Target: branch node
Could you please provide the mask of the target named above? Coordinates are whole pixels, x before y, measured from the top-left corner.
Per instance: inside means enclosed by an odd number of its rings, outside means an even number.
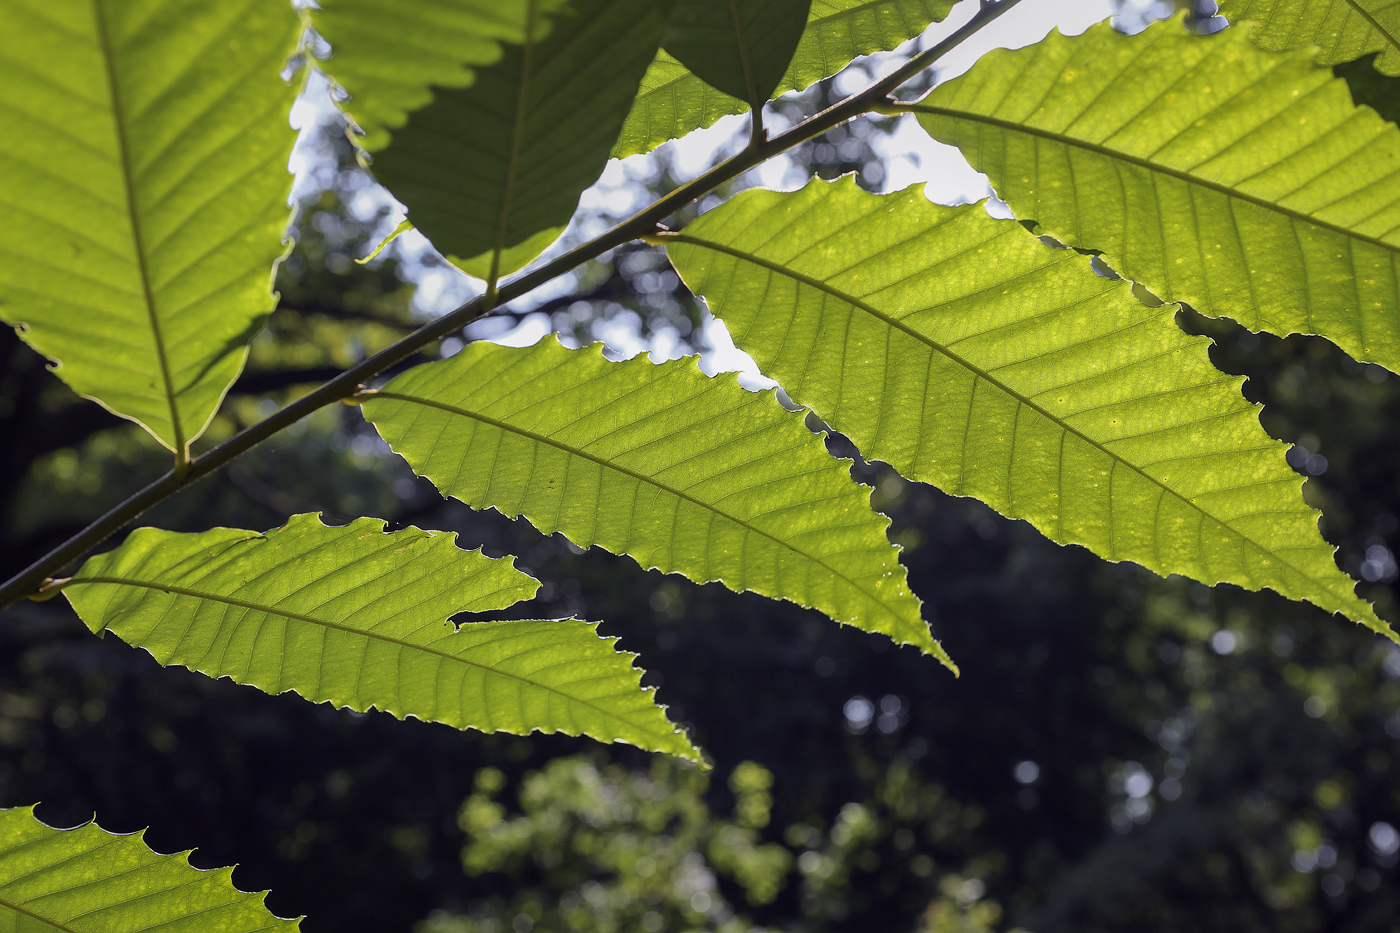
[[[31,594],[26,598],[35,602],[42,602],[50,600],[62,590],[73,579],[70,577],[56,578],[48,577],[36,592]]]
[[[678,236],[678,233],[669,229],[665,225],[658,222],[652,232],[639,237],[643,242],[653,246],[665,246],[668,240],[673,239]]]
[[[353,393],[340,399],[343,404],[353,407],[358,406],[367,398],[377,394],[377,390],[371,389],[363,384],[359,384]]]

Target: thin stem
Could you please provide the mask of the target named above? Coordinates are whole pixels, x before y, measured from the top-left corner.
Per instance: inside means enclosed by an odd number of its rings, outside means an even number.
[[[619,245],[654,234],[662,221],[687,204],[772,157],[862,114],[885,107],[891,92],[1017,4],[1021,0],[1000,0],[985,4],[966,24],[932,47],[914,57],[890,75],[769,140],[752,145],[688,183],[681,186],[607,232],[502,285],[491,295],[484,295],[467,302],[348,369],[262,421],[242,431],[189,462],[183,473],[169,472],[123,501],[0,587],[0,610],[38,591],[48,578],[139,516],[145,510],[214,471],[261,442],[328,404],[353,397],[366,381],[417,353],[420,349],[459,330],[497,306],[505,304]]]

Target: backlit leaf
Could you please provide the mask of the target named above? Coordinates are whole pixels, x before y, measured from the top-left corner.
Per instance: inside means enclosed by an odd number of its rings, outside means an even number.
[[[945,657],[930,636],[886,532],[888,520],[870,509],[868,491],[850,481],[846,463],[832,459],[798,416],[781,408],[771,392],[749,393],[731,376],[707,379],[690,359],[654,365],[641,358],[618,364],[604,359],[599,348],[567,350],[552,336],[530,349],[475,343],[448,360],[416,367],[366,399],[363,410],[389,444],[444,492],[476,508],[494,507],[510,517],[523,515],[545,533],[561,532],[575,543],[630,555],[644,566],[815,607],[835,619]]]
[[[1148,308],[1133,297],[1128,283],[1093,275],[1084,256],[1046,247],[1014,221],[992,219],[977,205],[953,209],[932,205],[916,189],[882,197],[865,193],[849,177],[832,184],[814,182],[795,194],[747,191],[688,226],[667,248],[677,268],[760,367],[872,458],[956,495],[976,496],[1007,516],[1025,519],[1056,542],[1082,544],[1109,560],[1132,560],[1161,574],[1178,573],[1209,583],[1224,581],[1304,599],[1395,637],[1337,567],[1300,492],[1302,479],[1285,464],[1285,446],[1263,433],[1256,411],[1237,391],[1241,378],[1222,374],[1209,363],[1206,339],[1186,335],[1173,323],[1174,307]]]
[[[596,633],[596,624],[572,620],[476,622],[454,627],[447,618],[461,611],[496,611],[533,596],[539,584],[507,562],[456,548],[453,535],[410,528],[387,535],[380,520],[361,519],[342,527],[326,527],[314,515],[300,515],[268,534],[220,527],[195,535],[139,528],[117,549],[89,560],[62,591],[94,632],[110,631],[151,653],[162,664],[177,664],[258,687],[272,694],[293,690],[310,700],[363,711],[373,706],[394,714],[489,732],[564,732],[695,758],[699,755],[639,686],[640,670]]]
[[[1186,302],[1206,314],[1233,318],[1254,331],[1323,334],[1356,358],[1400,370],[1400,128],[1351,103],[1346,83],[1309,61],[1310,52],[1274,53],[1256,48],[1242,27],[1208,37],[1190,35],[1175,21],[1156,24],[1138,36],[1125,37],[1102,24],[1075,38],[1055,34],[1028,49],[990,53],[965,75],[935,89],[917,108],[921,124],[938,140],[958,146],[1016,212],[1066,244],[1103,251],[1112,268],[1167,299]]]
[[[296,43],[298,19],[284,0],[208,3],[201,0],[99,0],[81,4],[12,0],[0,5],[0,106],[7,118],[6,144],[0,148],[0,255],[0,313],[36,350],[57,361],[56,373],[78,392],[145,426],[162,443],[180,452],[203,431],[245,362],[248,340],[272,308],[271,275],[288,221],[288,158],[295,137],[286,119],[297,90],[279,76]]]
[[[1258,22],[1260,26],[1251,32],[1251,37],[1262,47],[1277,51],[1306,46],[1320,46],[1319,63],[1329,65],[1352,60],[1371,53],[1380,52],[1374,65],[1383,73],[1400,76],[1400,0],[1218,0],[1219,12],[1233,23],[1249,20]]]
[[[159,856],[143,842],[143,834],[117,835],[105,832],[93,823],[62,831],[39,822],[31,807],[0,810],[0,929],[22,933],[63,930],[72,933],[208,933],[252,933],[299,930],[299,921],[275,918],[264,905],[265,894],[240,892],[231,883],[232,867],[206,871],[191,867],[187,853]]]
[[[775,93],[803,89],[843,68],[859,56],[893,48],[923,32],[929,24],[945,18],[954,0],[812,0],[806,28]],[[722,117],[749,109],[743,99],[716,90],[663,50],[649,68],[612,154],[621,157],[647,152],[669,140],[714,123]]]

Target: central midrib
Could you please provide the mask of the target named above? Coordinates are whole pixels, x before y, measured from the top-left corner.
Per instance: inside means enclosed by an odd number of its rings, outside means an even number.
[[[924,104],[915,104],[899,108],[901,112],[922,113],[982,123],[1012,132],[1022,133],[1112,158],[1238,199],[1266,210],[1346,237],[1373,245],[1400,255],[1400,245],[1392,244],[1378,238],[1359,233],[1217,182],[1213,182],[1187,172],[1101,145],[1025,124],[967,111]]]
[[[78,933],[80,932],[59,922],[35,913],[12,901],[0,897],[0,905],[8,908],[14,911],[65,933]]]
[[[184,436],[172,377],[151,286],[136,197],[125,115],[115,67],[114,56],[104,10],[104,0],[93,0],[93,8],[110,95],[119,151],[119,156],[138,269],[150,328],[152,332],[170,413],[175,451],[178,461],[183,462],[186,456]]]
[[[806,553],[768,532],[711,504],[703,502],[683,491],[670,486],[656,479],[554,439],[466,409],[433,400],[390,392],[380,391],[373,394],[371,398],[397,399],[404,402],[421,405],[478,421],[590,461],[612,471],[618,472],[712,512],[772,541],[782,547],[827,569],[832,575],[845,580],[852,586],[867,596],[897,621],[901,617],[884,605],[883,601],[856,581],[832,567],[820,558]]]
[[[494,290],[499,275],[500,263],[509,227],[516,175],[528,109],[528,98],[531,84],[536,26],[536,0],[527,0],[526,23],[527,32],[521,54],[521,74],[509,144],[500,210],[498,215],[488,279],[488,290]]]
[[[728,0],[728,5],[734,30],[750,106],[760,112],[764,102],[758,99],[758,93],[752,67],[751,54],[745,33],[741,15],[739,9],[739,0]]]
[[[282,617],[392,644],[411,650],[434,655],[444,659],[522,682],[559,696],[570,701],[580,703],[611,719],[627,721],[617,714],[607,711],[588,700],[572,696],[560,690],[522,675],[514,674],[437,649],[384,635],[370,630],[360,629],[314,617],[211,592],[184,587],[118,577],[95,576],[74,578],[64,588],[86,584],[100,584],[129,586],[179,594]]]
[[[948,348],[861,300],[814,278],[758,256],[728,246],[681,233],[666,236],[668,240],[714,250],[757,265],[805,284],[860,309],[917,340],[996,387],[1072,435],[1090,445],[1192,508],[1205,518],[1232,532],[1261,551],[1272,556],[1326,592],[1306,572],[1206,510],[1094,439],[1084,434],[1022,394]]]
[[[1370,12],[1360,5],[1359,0],[1347,0],[1347,3],[1355,9],[1357,13],[1365,19],[1393,46],[1400,52],[1400,37],[1391,35],[1374,17]]]

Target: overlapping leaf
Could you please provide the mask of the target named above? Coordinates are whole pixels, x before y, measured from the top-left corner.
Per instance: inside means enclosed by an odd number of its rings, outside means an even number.
[[[351,96],[344,105],[364,134],[359,143],[371,153],[386,146],[394,129],[403,125],[410,113],[427,105],[434,97],[434,88],[462,88],[471,85],[478,67],[492,65],[502,57],[504,44],[522,45],[529,37],[539,42],[548,34],[548,15],[566,0],[416,0],[412,3],[386,4],[378,0],[323,0],[309,14],[315,29],[331,44],[332,58],[319,66]]]
[[[808,18],[812,0],[676,0],[662,45],[666,51],[710,86],[746,102],[751,107],[760,108],[772,94],[789,65]]]
[[[1238,394],[1239,378],[1218,373],[1208,361],[1206,339],[1187,336],[1173,323],[1174,307],[1150,309],[1133,299],[1128,283],[1095,276],[1081,254],[1047,248],[1013,221],[993,220],[979,207],[938,208],[914,190],[887,196],[866,195],[848,178],[833,184],[815,182],[796,194],[747,191],[693,223],[667,247],[678,270],[764,370],[872,457],[954,494],[975,496],[1008,516],[1026,519],[1054,541],[1083,544],[1109,560],[1133,560],[1162,574],[1180,573],[1208,583],[1225,581],[1305,599],[1395,637],[1355,593],[1317,530],[1317,514],[1302,501],[1301,479],[1285,464],[1284,447],[1262,431],[1255,408]]]
[[[807,24],[790,63],[773,93],[805,88],[827,76],[835,74],[860,55],[893,48],[918,35],[931,23],[945,18],[954,0],[812,0]],[[743,112],[749,107],[743,99],[716,90],[665,51],[659,54],[642,79],[640,91],[612,154],[621,157],[647,152],[669,140],[714,123],[723,116]]]
[[[285,2],[261,0],[214,4],[190,0],[149,0],[140,4],[100,0],[74,8],[36,0],[14,0],[0,6],[0,108],[5,114],[8,140],[0,153],[0,201],[6,216],[0,231],[0,318],[23,326],[23,339],[58,363],[56,372],[77,391],[142,424],[167,446],[181,452],[205,427],[245,361],[247,340],[272,307],[271,274],[287,223],[288,159],[294,137],[286,117],[295,92],[279,75],[296,43],[298,20]]]
[[[264,905],[265,893],[244,893],[232,887],[232,867],[202,872],[189,865],[187,854],[157,855],[144,842],[141,834],[113,835],[91,823],[69,830],[57,830],[38,821],[30,807],[0,810],[0,928],[12,931],[66,931],[70,933],[142,933],[159,930],[163,933],[252,933],[299,930],[299,921],[275,918]]]
[[[363,409],[388,443],[444,492],[478,508],[494,507],[510,516],[523,515],[545,533],[561,532],[577,544],[630,555],[644,566],[815,607],[839,621],[910,643],[947,660],[933,641],[885,531],[889,521],[869,507],[868,494],[802,425],[801,416],[785,411],[770,393],[748,393],[730,376],[710,380],[688,359],[654,366],[643,358],[616,364],[603,359],[599,347],[571,352],[552,337],[527,350],[477,343],[450,359],[412,369],[367,398]]]
[[[581,193],[601,174],[647,65],[658,50],[670,4],[654,0],[578,0],[554,13],[547,38],[534,34],[544,15],[531,10],[523,45],[508,47],[499,63],[478,70],[471,87],[436,89],[433,101],[411,113],[404,125],[394,131],[393,144],[375,155],[374,174],[408,209],[409,220],[441,250],[470,273],[487,278],[510,273],[535,257],[571,219]]]
[[[1346,84],[1309,61],[1310,52],[1276,53],[1259,50],[1239,28],[1208,37],[1190,35],[1176,22],[1162,22],[1131,38],[1101,25],[1076,38],[1056,34],[1025,50],[991,53],[965,75],[934,90],[918,107],[921,122],[935,138],[958,146],[1016,212],[1067,244],[1104,251],[1112,267],[1167,299],[1187,302],[1207,314],[1232,317],[1255,331],[1324,334],[1356,358],[1400,370],[1400,128],[1351,103]]]
[[[1250,20],[1260,24],[1250,33],[1254,41],[1264,48],[1277,51],[1312,45],[1320,47],[1318,63],[1330,65],[1352,60],[1371,53],[1380,53],[1374,65],[1383,73],[1400,76],[1400,0],[1219,0],[1219,11],[1233,23]]]
[[[300,515],[267,535],[224,527],[193,535],[138,528],[118,549],[89,560],[63,590],[81,618],[96,632],[110,631],[150,652],[161,664],[177,664],[276,693],[292,690],[311,700],[359,710],[377,707],[390,713],[490,732],[564,732],[695,758],[699,755],[639,686],[640,671],[596,633],[596,624],[570,620],[479,622],[455,628],[447,619],[457,612],[502,609],[534,594],[539,584],[507,562],[456,548],[453,535],[409,529],[384,535],[382,521],[363,518],[343,527],[327,528],[313,515]]]

